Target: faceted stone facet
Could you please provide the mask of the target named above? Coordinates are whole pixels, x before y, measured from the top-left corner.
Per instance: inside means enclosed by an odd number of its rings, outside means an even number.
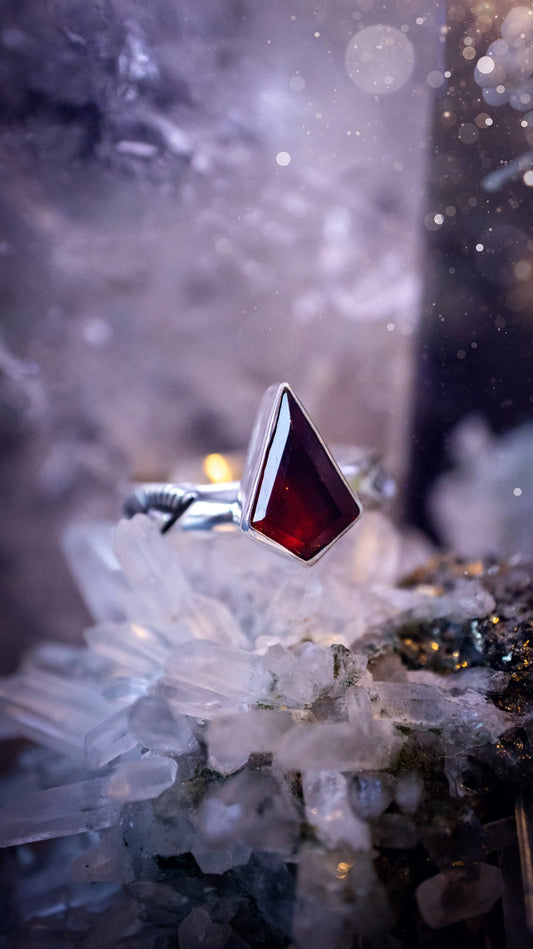
[[[290,391],[285,389],[281,397],[277,419],[261,470],[259,481],[251,507],[250,526],[257,531],[305,561],[312,560],[350,525],[357,519],[361,511],[356,499],[323,446],[312,424]]]

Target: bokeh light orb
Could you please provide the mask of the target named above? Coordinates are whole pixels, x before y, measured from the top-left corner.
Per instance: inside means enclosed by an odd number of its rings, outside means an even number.
[[[509,44],[513,46],[517,49],[521,49],[531,44],[533,40],[533,8],[525,6],[517,6],[508,13],[503,22],[501,31],[503,39]]]
[[[348,75],[357,87],[368,93],[379,95],[395,92],[404,86],[412,74],[415,58],[413,45],[406,35],[391,25],[385,24],[376,24],[363,29],[351,37],[345,55],[345,62]]]

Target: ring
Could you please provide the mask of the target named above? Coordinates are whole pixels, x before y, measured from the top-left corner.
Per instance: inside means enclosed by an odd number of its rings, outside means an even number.
[[[152,483],[138,485],[124,503],[124,514],[129,518],[140,512],[161,519],[163,533],[179,521],[181,529],[202,531],[239,529],[261,543],[311,566],[340,539],[362,514],[361,495],[372,507],[394,494],[394,482],[385,472],[375,455],[356,449],[351,449],[351,458],[337,463],[302,404],[287,382],[269,387],[263,397],[252,433],[242,479],[224,484]]]

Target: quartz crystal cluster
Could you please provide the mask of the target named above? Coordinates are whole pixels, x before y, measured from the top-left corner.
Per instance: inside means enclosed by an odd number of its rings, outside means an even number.
[[[6,849],[5,880],[9,895],[3,923],[9,946],[238,949],[288,946],[310,949],[433,947],[443,931],[461,945],[492,947],[518,916],[506,889],[519,869],[514,807],[531,778],[530,637],[532,607],[526,571],[518,564],[463,564],[450,558],[429,560],[426,541],[400,534],[383,514],[371,511],[317,566],[308,569],[231,533],[203,537],[174,530],[163,536],[144,514],[117,525],[98,524],[70,527],[65,543],[68,560],[94,620],[82,648],[43,642],[28,656],[17,674],[1,681],[2,738],[24,738],[16,769],[0,784],[0,842]]]

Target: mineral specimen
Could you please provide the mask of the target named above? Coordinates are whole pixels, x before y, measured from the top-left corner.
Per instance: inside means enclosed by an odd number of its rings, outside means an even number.
[[[0,682],[3,736],[29,739],[35,745],[21,752],[18,766],[0,785],[0,843],[16,848],[6,876],[10,892],[3,925],[11,946],[193,947],[342,949],[351,946],[434,949],[437,930],[468,947],[516,947],[517,918],[525,931],[518,845],[527,870],[531,836],[528,786],[532,775],[530,636],[533,613],[527,569],[521,563],[463,563],[449,556],[426,560],[427,544],[405,539],[382,514],[369,514],[360,531],[356,526],[311,572],[239,537],[162,534],[143,514],[119,525],[113,553],[110,529],[92,525],[70,530],[68,547],[74,572],[98,623],[87,631],[85,648],[44,643],[26,658],[19,673]],[[401,574],[405,550],[409,552],[409,577]]]

